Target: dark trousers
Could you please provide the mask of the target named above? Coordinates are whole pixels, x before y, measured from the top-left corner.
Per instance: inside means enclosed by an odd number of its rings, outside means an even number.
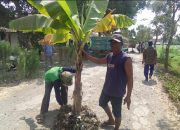
[[[148,79],[148,75],[152,76],[153,74],[154,68],[154,64],[145,64],[144,67],[144,75],[146,79],[147,81]]]
[[[48,112],[50,97],[51,91],[54,86],[55,95],[56,97],[56,101],[57,101],[59,105],[67,105],[68,93],[68,87],[62,85],[60,81],[61,80],[56,80],[56,81],[48,83],[45,83],[45,91],[44,96],[42,102],[41,109],[40,113],[42,114],[46,114],[44,113]]]
[[[47,70],[49,68],[47,67],[52,67],[53,65],[53,55],[49,55],[45,54],[45,66]]]

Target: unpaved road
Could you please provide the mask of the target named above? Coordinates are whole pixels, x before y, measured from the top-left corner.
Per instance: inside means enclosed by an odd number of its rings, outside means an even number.
[[[130,54],[133,59],[134,75],[134,87],[133,91],[132,98],[131,110],[127,110],[126,106],[123,106],[123,116],[121,128],[120,130],[180,130],[180,117],[176,113],[176,109],[168,99],[168,97],[163,91],[161,83],[155,77],[147,83],[144,82],[143,69],[141,62],[141,54]],[[42,99],[44,92],[44,83],[42,79],[38,79],[27,82],[24,82],[16,86],[8,87],[0,87],[0,130],[40,130],[51,129],[54,117],[56,116],[59,107],[55,100],[54,91],[52,91],[49,111],[44,125],[38,125],[36,122],[35,117],[39,112]],[[99,96],[101,92],[104,81],[106,69],[106,65],[97,65],[90,62],[86,62],[82,73],[83,89],[83,105],[88,105],[96,113],[100,120],[106,120],[107,118],[105,114],[102,109],[98,106],[98,102]],[[69,104],[72,104],[72,100],[71,98],[73,90],[73,85],[69,89]],[[103,129],[110,130],[114,127],[108,127],[106,128],[100,128]]]

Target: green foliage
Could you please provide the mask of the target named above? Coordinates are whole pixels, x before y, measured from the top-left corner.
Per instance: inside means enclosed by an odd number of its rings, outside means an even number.
[[[146,4],[146,0],[132,0],[134,1],[130,0],[132,1],[124,0],[109,0],[109,3],[108,8],[113,9],[115,9],[114,13],[119,14],[123,14],[128,16],[132,18],[136,15],[137,11],[144,8]]]
[[[163,68],[162,65],[163,64],[159,65],[158,64],[157,74],[158,72],[158,76],[162,81],[163,79],[163,85],[168,93],[169,93],[170,97],[175,103],[178,109],[180,110],[180,79],[179,81],[180,76],[176,75],[176,76],[170,73],[168,73],[164,74],[164,70],[161,68]]]
[[[163,63],[165,57],[164,48],[163,47],[159,47],[155,50],[157,50],[158,57],[158,61],[161,63]]]
[[[168,54],[171,45],[173,44],[173,40],[172,40],[177,31],[177,27],[179,23],[178,20],[180,20],[176,18],[176,15],[178,15],[178,11],[180,10],[179,1],[177,0],[166,0],[164,1],[152,1],[152,4],[151,2],[150,7],[152,10],[156,15],[154,20],[155,20],[156,27],[157,26],[161,26],[161,30],[163,37],[163,41],[168,43],[167,48],[165,51],[165,56],[164,63],[165,71],[167,71],[169,66],[169,52]]]
[[[173,39],[173,45],[180,45],[180,36],[175,36],[177,37]]]
[[[180,46],[176,45],[178,46],[173,46],[170,48],[169,61],[169,67],[170,67],[169,69],[175,73],[180,74]],[[158,59],[160,63],[164,63],[165,57],[165,45],[164,47],[160,46],[158,46],[157,49],[158,55]]]
[[[10,55],[13,50],[12,49],[9,42],[5,41],[0,41],[0,74],[1,72],[0,77],[0,81],[4,81],[3,82],[7,80],[7,78],[11,78],[10,77],[7,72],[9,68],[10,63],[9,58]]]
[[[146,42],[151,39],[152,39],[152,29],[143,25],[139,25],[137,28],[137,33],[135,37],[136,41],[141,42]]]
[[[2,5],[0,3],[0,20],[1,18],[0,22],[0,26],[4,27],[8,27],[8,22],[11,20],[9,19],[13,19],[13,16],[11,12],[6,8]]]
[[[40,64],[38,52],[37,50],[32,50],[20,49],[19,53],[18,62],[17,70],[18,70],[20,77],[25,78],[30,78],[35,75],[38,69]]]
[[[2,63],[5,63],[7,60],[10,53],[10,43],[6,41],[0,41],[0,59]]]
[[[0,74],[1,72],[0,79],[0,83],[5,82],[12,82],[16,80],[27,78],[32,78],[36,73],[40,65],[39,57],[38,52],[37,50],[28,50],[15,46],[10,46],[10,43],[5,41],[0,41]],[[14,56],[17,57],[17,61],[12,61],[10,60],[10,56]],[[9,68],[13,65],[16,65],[17,70],[12,70]],[[17,75],[18,73],[18,77]]]
[[[60,65],[65,66],[74,66],[75,64],[75,55],[76,57],[75,52],[75,46],[73,46],[65,45],[67,46],[63,45],[65,46],[58,45],[58,48],[60,60]]]
[[[0,26],[7,27],[8,29],[8,24],[10,21],[11,20],[16,19],[14,18],[25,16],[29,13],[37,13],[37,10],[36,10],[31,6],[28,4],[27,0],[1,0],[0,5]],[[11,4],[13,3],[14,5]]]
[[[178,109],[180,110],[180,79],[179,81],[180,75],[180,46],[173,46],[170,48],[169,63],[169,73],[164,73],[163,65],[165,54],[165,48],[162,48],[160,45],[158,48],[157,46],[158,58],[160,63],[162,63],[163,64],[158,64],[158,70],[157,68],[158,75],[161,80],[163,80],[163,85],[169,94],[171,98],[176,104]]]

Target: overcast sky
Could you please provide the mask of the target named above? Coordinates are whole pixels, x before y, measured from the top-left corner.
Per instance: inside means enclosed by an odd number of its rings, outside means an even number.
[[[151,20],[153,19],[155,15],[151,10],[145,9],[141,11],[140,11],[135,18],[136,20],[136,21],[135,25],[134,25],[129,28],[135,28],[139,25],[143,25],[142,24],[149,27],[153,27],[150,25]]]
[[[136,18],[136,21],[135,25],[134,25],[129,28],[130,30],[133,29],[137,28],[138,25],[144,25],[148,27],[152,27],[152,28],[154,27],[150,24],[151,20],[154,20],[152,19],[156,16],[155,15],[152,11],[147,9],[146,7],[145,9],[139,12],[135,18]],[[177,34],[180,34],[180,27],[178,27],[177,32]],[[180,11],[178,11],[178,15],[176,16],[180,15]],[[180,26],[180,21],[179,24]],[[176,18],[177,20],[177,17]]]

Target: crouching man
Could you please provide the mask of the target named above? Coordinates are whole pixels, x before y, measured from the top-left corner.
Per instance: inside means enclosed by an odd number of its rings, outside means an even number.
[[[72,85],[72,81],[73,77],[72,73],[75,73],[76,71],[75,69],[66,67],[53,67],[46,72],[44,76],[45,82],[45,91],[41,106],[40,114],[36,117],[37,121],[37,123],[43,123],[45,116],[45,115],[48,111],[50,98],[51,91],[54,86],[54,88],[56,100],[57,101],[59,105],[64,106],[62,105],[67,105],[68,99],[68,86],[70,86]]]

